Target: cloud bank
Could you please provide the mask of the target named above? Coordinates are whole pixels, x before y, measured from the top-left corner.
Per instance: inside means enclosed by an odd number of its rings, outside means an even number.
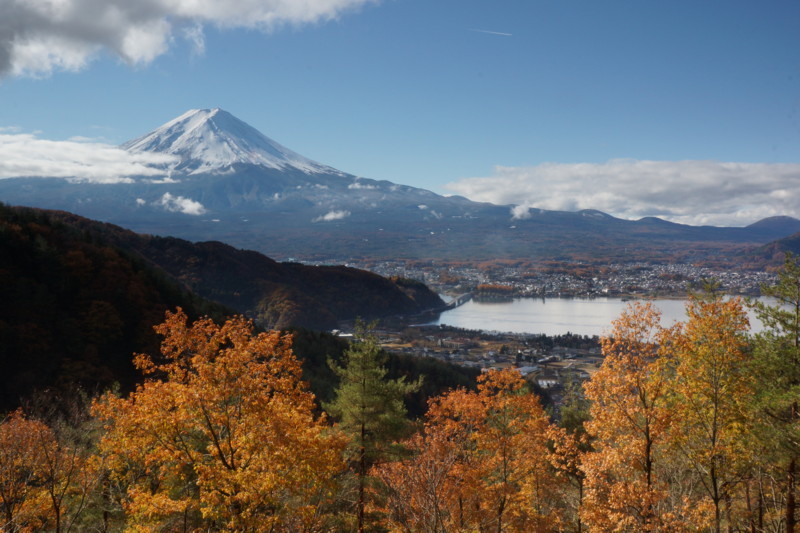
[[[170,155],[144,152],[140,153],[131,153],[112,145],[78,140],[56,141],[40,139],[31,134],[0,134],[0,179],[18,177],[57,177],[99,183],[131,182],[129,176],[163,176],[165,172],[164,167],[177,162],[177,157]]]
[[[0,77],[11,75],[46,76],[56,70],[81,70],[102,51],[109,51],[131,65],[147,64],[167,51],[177,35],[191,43],[197,53],[204,51],[203,26],[210,25],[225,28],[247,28],[268,31],[282,25],[298,25],[321,22],[335,18],[345,11],[359,7],[374,0],[35,0],[3,0],[0,10]]]
[[[474,200],[513,205],[511,215],[518,220],[530,217],[532,208],[572,211],[584,209],[597,209],[621,218],[632,219],[653,216],[680,223],[698,225],[743,226],[769,216],[786,215],[800,218],[800,163],[744,163],[709,161],[654,161],[619,159],[601,163],[559,164],[550,163],[529,167],[496,167],[492,176],[467,178],[445,185],[447,190]]]

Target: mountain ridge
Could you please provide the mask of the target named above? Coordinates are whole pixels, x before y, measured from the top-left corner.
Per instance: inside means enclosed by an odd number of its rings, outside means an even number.
[[[138,232],[200,241],[217,240],[238,248],[253,249],[279,260],[338,261],[373,259],[480,261],[499,259],[701,262],[706,261],[732,262],[749,250],[800,231],[800,220],[782,216],[735,228],[682,225],[651,217],[635,220],[620,219],[594,209],[572,212],[535,209],[521,210],[512,206],[474,202],[459,196],[445,197],[425,189],[352,175],[315,162],[285,148],[222,109],[189,111],[147,134],[122,145],[128,149],[174,155],[174,163],[164,168],[163,179],[133,176],[129,182],[99,185],[54,178],[20,178],[0,180],[0,202],[64,210],[125,227]]]
[[[312,266],[295,263],[281,263],[253,250],[242,250],[218,241],[192,242],[177,238],[142,235],[114,225],[96,221],[67,212],[37,210],[50,219],[61,222],[86,234],[97,242],[112,246],[141,258],[161,270],[195,294],[255,319],[261,326],[272,329],[299,327],[320,330],[332,330],[341,322],[361,317],[367,320],[399,315],[414,315],[445,306],[440,297],[420,283],[400,278],[389,279],[367,271],[343,266]],[[5,207],[10,213],[19,208]]]

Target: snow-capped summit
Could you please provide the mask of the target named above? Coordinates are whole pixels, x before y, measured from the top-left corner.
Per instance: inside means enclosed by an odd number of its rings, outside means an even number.
[[[181,160],[173,169],[193,174],[220,171],[238,163],[258,165],[280,170],[297,170],[310,174],[325,173],[342,174],[339,171],[306,158],[273,141],[254,128],[222,109],[216,108],[189,111],[140,138],[129,141],[120,147],[131,152],[155,152],[177,155]]]

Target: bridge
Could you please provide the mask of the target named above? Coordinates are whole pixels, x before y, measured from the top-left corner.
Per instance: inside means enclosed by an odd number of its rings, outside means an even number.
[[[462,305],[469,301],[473,298],[473,293],[467,293],[460,295],[455,298],[445,305],[444,310],[448,310],[453,309]]]

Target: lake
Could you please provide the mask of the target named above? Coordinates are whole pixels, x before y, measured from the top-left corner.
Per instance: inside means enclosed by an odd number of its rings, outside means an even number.
[[[617,298],[518,298],[507,302],[479,302],[472,300],[459,307],[445,312],[436,320],[428,323],[434,325],[443,324],[459,328],[488,331],[556,335],[568,333],[583,335],[602,335],[610,332],[611,324],[631,302]],[[655,299],[650,301],[662,312],[662,325],[669,326],[676,322],[685,320],[685,299]],[[763,327],[750,312],[751,331],[758,331]]]

